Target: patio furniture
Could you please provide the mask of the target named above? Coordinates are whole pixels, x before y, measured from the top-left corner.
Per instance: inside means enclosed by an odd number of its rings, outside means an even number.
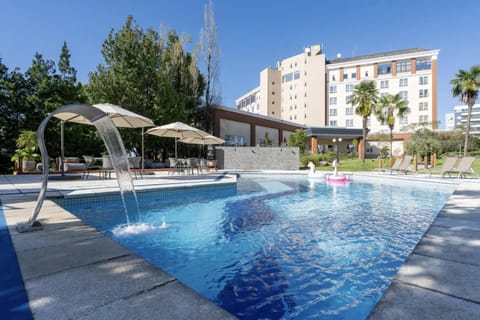
[[[462,158],[461,158],[457,168],[450,170],[449,173],[458,173],[458,178],[466,178],[466,174],[473,174],[477,176],[478,178],[478,174],[473,170],[472,165],[476,158],[474,157],[464,157]]]
[[[169,166],[168,174],[173,174],[178,171],[181,164],[178,159],[174,158],[168,158]]]
[[[105,156],[101,158],[103,159],[102,160],[101,177],[102,179],[106,179],[108,175],[109,180],[111,178],[111,174],[113,171],[114,170],[112,162],[109,156]]]
[[[143,168],[142,167],[142,163],[141,165],[142,159],[141,155],[136,157],[132,157],[128,159],[129,161],[129,166],[132,172],[134,173],[135,179],[137,179],[137,171],[140,173],[140,177],[143,178],[142,170],[137,170]]]
[[[85,163],[86,169],[84,176],[85,179],[89,179],[88,178],[90,171],[95,170],[100,170],[100,165],[97,164],[97,160],[95,157],[91,156],[84,155],[82,156],[83,158]]]
[[[393,165],[391,169],[391,173],[392,175],[394,171],[398,173],[403,173],[407,174],[408,171],[411,171],[410,166],[410,162],[412,161],[413,157],[408,155],[406,155],[398,166],[395,169]]]
[[[447,173],[449,177],[451,177],[450,173],[454,170],[455,163],[457,162],[457,157],[447,157],[444,162],[441,168],[437,169],[432,168],[428,173],[430,178],[433,173],[438,173],[440,174],[442,178],[443,178]]]

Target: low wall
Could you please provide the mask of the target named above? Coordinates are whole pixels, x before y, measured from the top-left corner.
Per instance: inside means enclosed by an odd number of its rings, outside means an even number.
[[[217,167],[220,169],[231,169],[254,170],[298,170],[300,165],[299,151],[299,147],[234,147],[220,146],[215,148],[215,153],[217,161]]]

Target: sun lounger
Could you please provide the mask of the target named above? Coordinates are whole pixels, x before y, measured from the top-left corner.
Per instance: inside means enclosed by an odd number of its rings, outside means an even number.
[[[406,174],[407,174],[408,171],[411,171],[410,164],[413,158],[412,156],[406,155],[398,166],[395,169],[393,165],[391,169],[391,174],[393,174],[393,172],[402,173],[402,172]]]
[[[473,174],[477,176],[478,178],[478,174],[476,174],[472,167],[472,165],[476,158],[474,157],[465,157],[461,158],[457,168],[450,170],[449,173],[458,173],[458,178],[466,178],[466,174]]]
[[[450,173],[454,170],[455,164],[457,161],[457,157],[447,157],[441,168],[433,169],[433,168],[427,172],[430,178],[433,173],[438,173],[440,174],[442,178],[446,175],[451,176]]]

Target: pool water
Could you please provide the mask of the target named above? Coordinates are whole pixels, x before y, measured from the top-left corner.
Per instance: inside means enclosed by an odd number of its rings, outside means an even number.
[[[136,223],[146,227],[127,233],[121,226],[126,222],[119,200],[78,204],[70,200],[61,200],[61,205],[85,221],[180,280],[185,284],[241,319],[365,319],[382,295],[401,265],[425,232],[453,191],[453,186],[409,183],[406,187],[395,182],[365,183],[356,181],[346,184],[330,185],[323,181],[308,181],[305,176],[270,176],[253,175],[240,177],[237,186],[182,189],[165,194],[160,191],[139,196],[140,213]]]

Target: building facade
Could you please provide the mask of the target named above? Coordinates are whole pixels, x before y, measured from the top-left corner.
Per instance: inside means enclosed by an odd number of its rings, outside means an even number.
[[[260,72],[260,85],[256,88],[251,90],[237,99],[236,104],[237,109],[275,118],[280,120],[289,121],[308,126],[322,126],[326,124],[325,94],[326,68],[326,60],[320,45],[307,47],[301,54],[277,62],[276,68],[268,67]]]
[[[454,106],[454,128],[458,129],[458,128],[466,126],[467,121],[468,105],[460,105],[458,106]],[[475,136],[480,137],[480,104],[475,104],[472,109],[470,125],[470,134]]]
[[[395,130],[399,131],[402,128],[413,128],[418,124],[436,129],[437,117],[437,59],[439,50],[412,49],[346,58],[327,60],[319,44],[307,48],[301,54],[279,61],[275,69],[270,67],[260,72],[260,85],[237,99],[236,103],[237,109],[307,126],[316,127],[326,126],[331,127],[362,128],[362,118],[356,114],[353,106],[347,103],[356,85],[363,80],[372,80],[376,82],[380,95],[400,93],[408,103],[411,112],[395,124]],[[373,115],[369,121],[369,128],[371,133],[387,131],[388,127],[381,125]]]
[[[398,131],[403,128],[414,128],[416,124],[421,124],[425,127],[436,128],[437,120],[437,58],[439,50],[410,49],[348,58],[339,58],[327,62],[327,94],[328,126],[354,128],[362,128],[362,118],[355,114],[355,107],[348,103],[356,85],[365,80],[375,81],[381,97],[387,94],[400,94],[408,103],[411,112],[401,119],[397,119],[393,130]],[[370,133],[378,133],[388,130],[387,126],[383,125],[372,115],[369,120],[368,127]]]

